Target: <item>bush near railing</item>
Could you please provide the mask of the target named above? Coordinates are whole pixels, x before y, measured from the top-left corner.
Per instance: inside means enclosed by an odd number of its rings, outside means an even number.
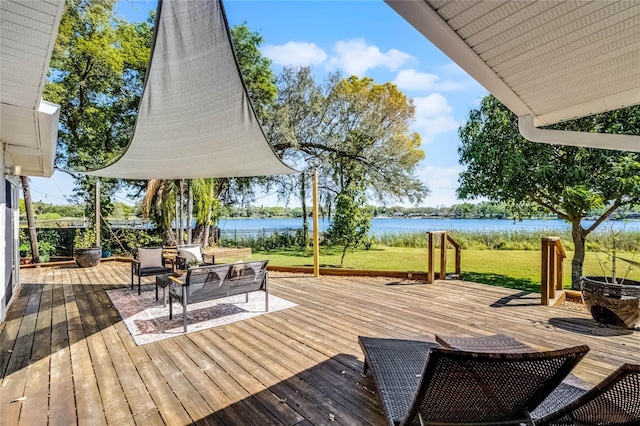
[[[541,238],[551,236],[559,236],[564,249],[572,252],[574,248],[570,230],[543,229],[534,231],[524,230],[502,231],[478,230],[472,231],[448,230],[447,232],[457,242],[461,245],[462,249],[487,250],[540,250],[541,244]],[[418,232],[412,233],[402,232],[400,233],[387,233],[375,236],[375,243],[393,247],[428,248],[427,232]],[[640,231],[621,231],[618,248],[627,252],[640,251]],[[588,251],[605,251],[609,230],[599,229],[588,235],[586,247]]]
[[[136,248],[148,246],[158,246],[162,245],[162,237],[158,230],[152,229],[130,229],[120,228],[109,232],[103,229],[102,238],[102,244],[103,248],[108,247],[114,255],[130,255]],[[68,257],[73,256],[74,242],[74,238],[76,234],[76,230],[82,228],[37,228],[37,236],[41,254],[47,253],[50,256],[64,256]],[[31,257],[29,236],[26,230],[20,229],[20,253],[22,257]]]
[[[250,230],[234,230],[230,231],[220,230],[220,245],[226,247],[245,247],[257,250],[265,250],[292,247],[296,246],[301,247],[305,245],[304,234],[302,229],[286,228],[288,229],[272,229]]]

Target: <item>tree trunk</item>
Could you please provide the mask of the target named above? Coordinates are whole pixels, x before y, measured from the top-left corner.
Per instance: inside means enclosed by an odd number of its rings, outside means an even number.
[[[341,262],[340,267],[343,267],[344,259],[347,250],[349,246],[348,244],[344,246],[341,258]]]
[[[307,211],[306,204],[306,191],[305,178],[305,174],[303,171],[301,174],[301,183],[300,196],[302,205],[303,227],[303,246],[308,248],[308,232],[309,228]]]
[[[208,210],[207,215],[204,226],[204,230],[203,243],[202,241],[203,248],[205,248],[210,245],[209,244],[209,240],[211,224],[212,209],[211,206]]]
[[[575,248],[574,255],[572,261],[571,284],[573,290],[580,290],[580,279],[582,275],[582,271],[585,255],[585,245],[586,235],[585,231],[580,224],[580,219],[579,219],[572,222],[572,237]]]
[[[28,176],[20,176],[22,185],[25,203],[25,208],[26,212],[29,235],[31,245],[32,263],[39,263],[39,252],[36,228],[31,196],[29,187]]]

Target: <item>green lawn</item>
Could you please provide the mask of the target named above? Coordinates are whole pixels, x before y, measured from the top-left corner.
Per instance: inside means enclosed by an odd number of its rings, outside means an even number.
[[[541,270],[541,251],[513,250],[463,250],[461,265],[463,279],[471,281],[530,291],[539,291]],[[416,271],[427,271],[427,250],[422,248],[402,248],[382,246],[376,246],[369,251],[359,250],[346,252],[344,267],[355,269]],[[254,251],[252,259],[269,259],[271,265],[288,266],[313,266],[313,254],[311,250],[285,249],[265,251]],[[320,260],[322,266],[337,267],[340,263],[341,249],[334,247],[321,247]],[[583,275],[604,275],[596,256],[604,261],[604,254],[587,253],[583,270]],[[564,262],[564,286],[570,286],[571,261],[574,252],[567,252],[567,258]],[[455,267],[454,254],[453,250],[448,251],[447,272],[453,272]],[[627,272],[627,263],[618,261],[618,276]],[[634,268],[627,277],[640,280],[640,270]],[[436,268],[439,272],[439,254],[437,251]],[[631,259],[633,254],[619,254]],[[235,261],[238,259],[220,259],[220,261]],[[640,256],[633,259],[640,262]]]

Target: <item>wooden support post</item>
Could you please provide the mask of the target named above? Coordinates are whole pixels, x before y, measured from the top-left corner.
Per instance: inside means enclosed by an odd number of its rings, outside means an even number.
[[[549,273],[548,274],[549,268],[548,262],[549,258],[549,244],[546,238],[542,238],[542,245],[541,249],[542,253],[541,264],[541,305],[549,305],[548,285]]]
[[[563,259],[562,254],[558,253],[556,255],[557,262],[556,265],[557,265],[556,270],[556,290],[562,291],[563,289]]]
[[[446,232],[442,232],[440,236],[440,279],[445,281],[446,277],[446,271],[447,249],[447,236]]]
[[[434,261],[435,253],[434,240],[433,233],[429,232],[428,235],[428,258],[427,283],[433,283],[435,280]]]
[[[557,257],[555,247],[555,242],[549,244],[548,259],[548,263],[549,267],[548,272],[548,296],[550,300],[554,300],[556,296],[555,291],[556,288],[555,281],[557,277],[556,273],[557,269]]]
[[[557,295],[555,290],[562,291],[563,287],[563,260],[566,255],[560,241],[559,237],[546,237],[541,239],[542,250],[541,269],[541,305],[548,305],[550,300],[556,299],[556,296],[560,297],[562,294]]]
[[[100,191],[101,193],[100,184],[99,178],[96,182],[95,197],[96,197],[95,204],[95,220],[96,242],[96,247],[101,247],[100,224],[101,224],[100,217]]]
[[[316,169],[313,176],[313,239],[314,261],[314,274],[315,278],[320,276],[319,265],[319,221],[318,214],[319,210],[318,205],[318,175]]]
[[[192,244],[192,227],[193,205],[193,190],[192,183],[189,178],[186,182],[188,190],[187,201],[187,222],[186,226],[187,232],[187,244]]]

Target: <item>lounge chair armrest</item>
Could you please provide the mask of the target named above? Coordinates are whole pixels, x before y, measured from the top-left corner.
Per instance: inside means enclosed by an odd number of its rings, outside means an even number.
[[[215,255],[213,254],[207,254],[203,253],[203,261],[206,262],[207,262],[207,258],[210,258],[210,261],[207,263],[215,264]]]

